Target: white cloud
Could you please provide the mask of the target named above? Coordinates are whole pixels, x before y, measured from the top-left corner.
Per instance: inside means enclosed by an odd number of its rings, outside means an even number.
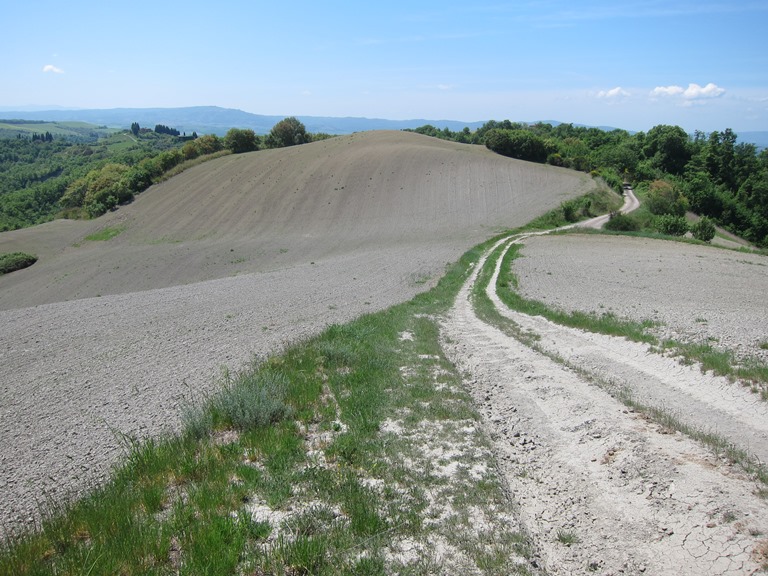
[[[715,98],[721,96],[725,93],[725,89],[718,86],[713,83],[708,83],[706,86],[702,87],[697,84],[691,83],[685,91],[684,96],[689,99],[710,98]]]
[[[681,86],[674,86],[660,87],[656,87],[651,93],[652,96],[672,96],[676,95],[681,94],[685,91]]]
[[[437,88],[442,91],[447,91],[451,90],[456,87],[454,86],[456,85],[448,84],[439,84],[438,83]]]
[[[63,70],[51,64],[48,64],[43,67],[42,71],[45,73],[50,73],[63,74],[64,72]]]
[[[681,96],[687,100],[698,100],[708,98],[716,98],[721,96],[727,91],[713,83],[709,83],[703,87],[694,83],[690,83],[687,88],[674,85],[663,87],[656,87],[651,93],[651,97],[666,96]]]
[[[620,87],[616,87],[606,91],[599,91],[597,95],[599,98],[614,98],[625,97],[630,96],[629,92]]]

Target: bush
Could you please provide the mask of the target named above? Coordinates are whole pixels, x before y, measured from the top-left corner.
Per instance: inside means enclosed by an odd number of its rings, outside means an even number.
[[[710,242],[714,238],[716,231],[714,223],[708,218],[705,216],[691,226],[690,230],[695,239],[706,242]]]
[[[614,212],[604,226],[604,229],[614,231],[636,231],[640,230],[640,224],[633,218],[622,213]]]
[[[689,208],[689,202],[680,192],[677,187],[669,182],[662,180],[655,180],[650,184],[646,204],[650,212],[656,215],[670,214],[676,216],[683,216]]]
[[[37,256],[19,252],[12,253],[0,254],[0,275],[5,274],[28,267],[35,263],[37,260]]]
[[[188,409],[184,417],[186,430],[195,437],[200,437],[212,429],[222,428],[232,428],[243,431],[251,430],[281,421],[292,413],[292,409],[286,402],[289,381],[284,374],[268,369],[254,368],[234,375],[225,375],[224,387],[202,407]]]
[[[682,236],[688,232],[689,226],[684,216],[677,216],[670,214],[664,214],[654,219],[654,227],[663,234],[673,236]]]

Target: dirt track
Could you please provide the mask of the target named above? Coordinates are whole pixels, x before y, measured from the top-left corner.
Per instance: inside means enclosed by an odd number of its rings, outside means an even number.
[[[288,341],[317,332],[325,326],[401,302],[428,288],[466,249],[503,227],[519,225],[592,187],[592,181],[578,173],[509,160],[479,147],[445,142],[414,134],[384,132],[337,138],[300,147],[227,157],[195,168],[144,193],[132,204],[92,222],[58,222],[0,235],[0,252],[20,250],[39,254],[41,260],[32,267],[0,278],[0,431],[3,447],[0,457],[0,524],[20,525],[34,520],[38,503],[80,490],[105,476],[121,449],[114,432],[143,436],[177,428],[182,401],[211,389],[222,365],[236,370],[256,354],[272,353]],[[123,226],[126,230],[108,242],[87,242],[84,236],[107,226]]]
[[[520,521],[534,538],[544,568],[551,574],[752,574],[765,561],[768,503],[756,494],[758,487],[736,468],[712,455],[690,439],[655,424],[626,407],[609,393],[620,388],[630,390],[634,400],[662,408],[699,430],[715,431],[765,461],[768,451],[768,405],[746,390],[653,354],[647,348],[615,338],[587,334],[507,310],[489,289],[498,309],[525,330],[539,335],[540,350],[561,356],[576,372],[525,346],[477,318],[468,299],[472,280],[466,285],[444,326],[447,350],[454,361],[471,375],[470,385],[496,443],[497,454],[519,508]],[[568,263],[578,253],[580,268],[596,272],[594,286],[612,289],[611,295],[619,302],[632,302],[632,286],[625,283],[613,257],[630,271],[637,252],[636,240],[582,236],[527,238],[539,251],[526,249],[528,270],[549,264],[551,276],[563,275],[536,285],[535,294],[558,299],[562,291],[579,293],[578,281],[573,288]],[[718,262],[718,272],[729,276],[732,291],[755,289],[763,281],[759,274],[750,277],[752,284],[733,281],[743,254],[719,252],[708,264],[708,296],[717,284],[712,262]],[[665,252],[669,264],[681,266],[692,256],[686,247],[655,241],[646,243],[646,250]],[[657,314],[692,298],[682,285],[679,299],[667,293]],[[666,284],[645,275],[646,288],[663,290]],[[530,285],[543,274],[524,274],[522,286]],[[586,379],[587,375],[604,381],[603,387]],[[583,306],[583,300],[572,299],[572,306]]]

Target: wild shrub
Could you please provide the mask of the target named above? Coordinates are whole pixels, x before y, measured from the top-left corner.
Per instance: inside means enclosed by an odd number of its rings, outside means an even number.
[[[200,437],[215,428],[232,428],[243,431],[252,430],[278,422],[292,413],[292,409],[286,402],[289,381],[283,373],[269,368],[243,371],[233,375],[227,373],[224,377],[224,384],[221,390],[204,405],[185,413],[185,427],[192,436]]]
[[[686,197],[682,195],[678,187],[667,181],[663,180],[655,180],[649,186],[647,200],[647,206],[651,213],[658,215],[670,214],[676,216],[683,216],[689,207],[689,203]]]
[[[704,216],[689,228],[695,239],[706,242],[710,242],[714,238],[716,231],[714,223],[708,218]]]
[[[604,229],[614,231],[636,231],[640,230],[640,224],[632,217],[618,212],[614,212],[604,226]]]
[[[6,274],[11,272],[29,267],[37,261],[37,256],[20,252],[0,254],[0,275]]]
[[[689,228],[688,224],[684,216],[677,216],[670,214],[664,214],[654,219],[654,226],[656,230],[663,234],[673,236],[682,236],[688,232]]]

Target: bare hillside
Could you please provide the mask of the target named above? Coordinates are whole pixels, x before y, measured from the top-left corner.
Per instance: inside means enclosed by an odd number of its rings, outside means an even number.
[[[226,157],[195,167],[161,185],[153,186],[130,205],[90,222],[57,222],[0,235],[0,252],[20,250],[37,254],[41,259],[33,268],[0,278],[0,310],[80,298],[158,288],[295,265],[365,248],[401,246],[408,249],[433,243],[450,246],[452,257],[501,228],[519,225],[568,198],[586,192],[594,183],[576,172],[503,158],[481,147],[446,142],[413,133],[375,132],[339,137],[307,145]],[[110,241],[85,241],[86,236],[104,227],[124,226],[125,230]]]
[[[372,133],[341,137],[295,148],[232,156],[203,164],[145,192],[132,204],[91,222],[58,221],[30,229],[0,234],[0,252],[20,250],[38,254],[41,260],[30,268],[0,277],[0,428],[3,446],[0,456],[0,530],[34,521],[38,504],[79,490],[103,478],[121,451],[115,431],[143,437],[178,428],[183,402],[211,389],[221,366],[237,369],[254,355],[272,353],[289,341],[315,333],[324,327],[399,303],[430,287],[442,274],[446,263],[499,228],[518,225],[592,187],[592,181],[579,173],[513,161],[477,147],[449,143],[410,133]],[[109,241],[86,241],[84,237],[102,228],[121,226],[125,231]]]

